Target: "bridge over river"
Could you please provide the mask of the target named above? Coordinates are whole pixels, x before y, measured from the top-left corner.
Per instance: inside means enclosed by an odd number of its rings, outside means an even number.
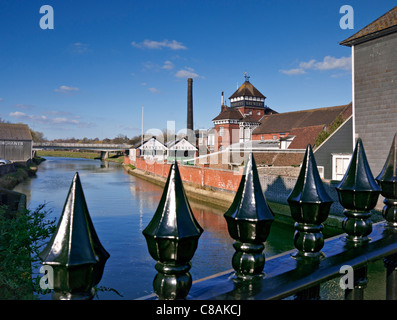
[[[93,144],[75,143],[65,143],[43,142],[33,142],[33,150],[49,150],[47,149],[56,150],[60,149],[65,150],[84,150],[99,151],[101,155],[101,158],[107,158],[110,152],[121,152],[128,155],[128,151],[133,145],[123,144],[103,144],[97,143]]]

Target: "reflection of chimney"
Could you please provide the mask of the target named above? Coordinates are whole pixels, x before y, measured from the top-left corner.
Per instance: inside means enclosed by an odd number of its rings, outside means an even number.
[[[192,78],[188,78],[188,85],[187,104],[187,129],[193,130],[193,95],[192,90],[193,80]]]

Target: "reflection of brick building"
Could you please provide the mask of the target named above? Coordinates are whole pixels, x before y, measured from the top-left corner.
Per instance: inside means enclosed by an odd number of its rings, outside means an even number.
[[[251,140],[252,131],[258,126],[260,125],[260,119],[265,115],[273,114],[277,112],[269,108],[265,105],[265,101],[266,97],[253,86],[249,81],[249,77],[246,75],[246,80],[229,99],[231,104],[230,107],[226,107],[222,98],[221,112],[213,120],[217,137],[215,138],[214,151],[219,151],[223,150],[230,145],[234,143],[247,141]]]

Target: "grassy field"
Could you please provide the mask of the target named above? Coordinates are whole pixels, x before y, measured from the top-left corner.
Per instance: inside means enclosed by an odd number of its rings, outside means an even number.
[[[37,156],[45,158],[46,156],[59,157],[76,158],[93,159],[97,159],[101,156],[99,152],[83,152],[71,151],[49,150],[40,150],[38,151],[37,152]],[[124,157],[125,156],[118,156],[110,154],[110,157],[104,160],[113,162],[122,163],[123,163]]]
[[[36,153],[38,157],[43,157],[45,158],[46,156],[59,157],[77,158],[94,159],[100,157],[100,153],[96,152],[76,152],[72,151],[44,150],[40,150]]]

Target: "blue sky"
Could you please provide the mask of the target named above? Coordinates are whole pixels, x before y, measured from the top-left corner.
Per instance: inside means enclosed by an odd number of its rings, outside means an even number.
[[[43,132],[47,138],[112,138],[120,134],[132,137],[141,134],[141,111],[144,106],[144,130],[151,128],[165,129],[168,121],[175,121],[176,131],[186,127],[187,77],[193,77],[194,129],[212,127],[212,119],[220,112],[221,92],[228,98],[244,80],[244,72],[249,73],[251,83],[267,97],[266,105],[279,112],[284,112],[345,104],[351,102],[351,49],[338,44],[395,6],[395,0],[363,1],[285,1],[281,0],[257,1],[213,0],[153,1],[117,0],[113,1],[93,0],[76,1],[34,0],[0,0],[0,117],[6,121],[26,123],[35,130]],[[354,10],[354,30],[340,29],[339,22],[343,15],[339,12],[341,5],[350,4]],[[39,12],[42,5],[51,5],[54,11],[54,29],[41,30],[39,22],[44,15]]]

